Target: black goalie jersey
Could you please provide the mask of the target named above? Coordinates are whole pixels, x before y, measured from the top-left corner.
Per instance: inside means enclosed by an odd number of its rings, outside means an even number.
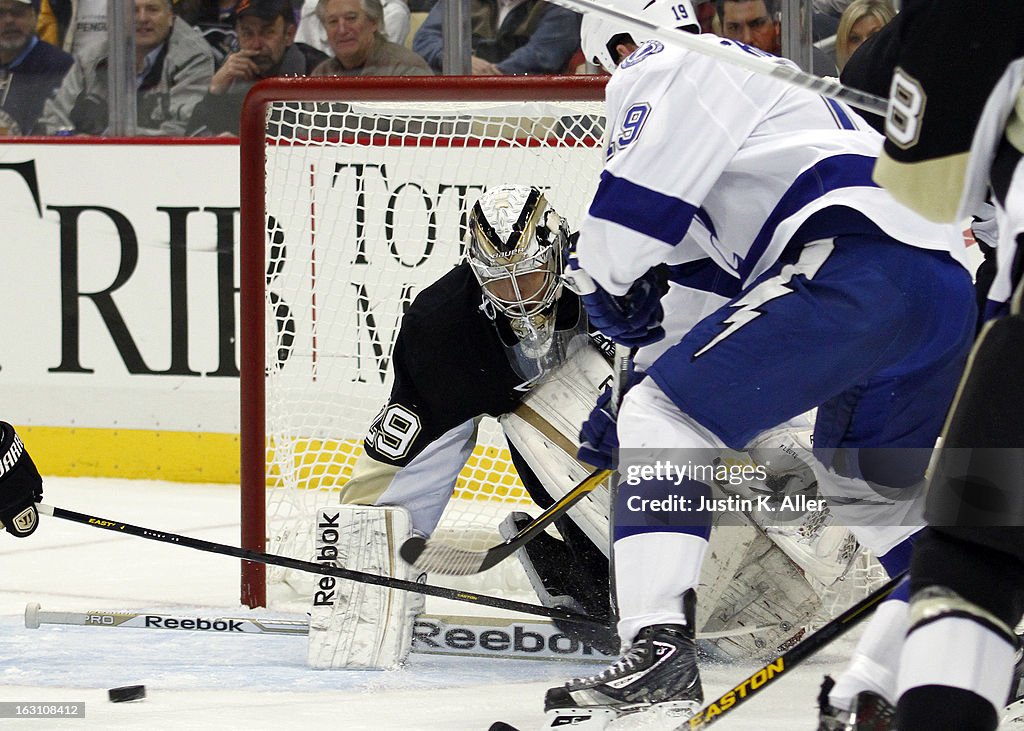
[[[464,262],[420,293],[403,318],[392,356],[394,381],[390,398],[371,426],[364,442],[366,453],[376,461],[403,468],[426,448],[451,430],[481,415],[498,416],[513,410],[529,389],[530,381],[513,368],[507,350],[517,342],[506,319],[499,314],[492,319],[483,309],[481,289],[468,264]],[[580,321],[581,311],[578,296],[564,289],[557,303],[556,330],[574,329]]]

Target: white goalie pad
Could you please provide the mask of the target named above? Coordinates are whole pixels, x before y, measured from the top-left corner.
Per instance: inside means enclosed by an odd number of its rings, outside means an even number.
[[[596,349],[589,345],[575,352],[540,385],[527,395],[516,410],[498,418],[506,437],[526,461],[553,500],[561,498],[591,473],[593,468],[576,460],[575,456],[579,446],[578,434],[601,393],[612,380],[612,367]],[[609,545],[608,526],[609,486],[603,483],[568,511],[569,515],[593,543],[607,554]]]
[[[698,634],[712,637],[701,642],[705,650],[721,659],[736,660],[774,656],[799,639],[804,627],[820,607],[819,595],[808,582],[803,571],[744,514],[731,512],[721,514],[713,527],[698,586],[697,619]]]
[[[310,667],[321,669],[335,668],[356,669],[393,669],[399,667],[410,650],[415,615],[423,608],[423,595],[404,591],[322,575],[316,582],[310,616],[307,662]],[[414,570],[400,558],[398,551],[404,540],[412,535],[410,517],[404,508],[356,505],[335,505],[317,509],[314,528],[315,562],[406,580],[412,580]]]

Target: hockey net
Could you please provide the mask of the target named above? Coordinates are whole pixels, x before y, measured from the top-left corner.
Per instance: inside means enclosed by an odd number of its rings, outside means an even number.
[[[595,189],[602,162],[603,80],[594,77],[465,79],[276,79],[261,83],[247,101],[242,134],[242,402],[243,545],[312,561],[312,516],[317,505],[338,503],[367,429],[390,393],[389,362],[400,319],[412,298],[462,259],[468,209],[487,186],[519,182],[543,188],[554,208],[575,227]],[[457,535],[461,546],[477,551],[502,541],[495,529],[508,512],[530,508],[496,423],[482,423],[477,445],[434,536]],[[254,607],[284,597],[312,588],[311,578],[244,563],[242,601]],[[509,591],[515,562],[506,562],[473,582],[472,589]]]
[[[262,81],[249,96],[242,120],[242,247],[240,280],[242,317],[242,544],[247,548],[313,561],[313,516],[317,506],[338,503],[368,427],[390,394],[389,362],[400,319],[411,299],[461,260],[468,209],[487,186],[520,182],[544,188],[553,207],[577,227],[595,188],[603,161],[603,80],[595,77],[377,79],[299,78]],[[497,526],[511,510],[537,511],[521,486],[497,424],[484,420],[477,444],[434,536],[478,551],[500,542]],[[283,605],[312,591],[312,576],[242,562],[242,602],[250,606]],[[825,597],[822,618],[834,615],[873,588],[881,576],[877,562],[862,556],[853,571]],[[508,561],[460,586],[453,576],[443,582],[478,592],[513,594],[530,590],[515,561]]]

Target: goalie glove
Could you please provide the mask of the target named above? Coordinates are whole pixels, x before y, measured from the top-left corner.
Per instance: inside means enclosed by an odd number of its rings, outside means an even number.
[[[25,537],[34,532],[38,524],[38,513],[34,504],[42,500],[42,480],[24,445],[12,426],[5,422],[0,422],[0,522],[8,532],[17,537]]]
[[[580,266],[574,248],[570,252],[563,278],[567,287],[580,296],[592,324],[603,334],[615,342],[631,347],[640,347],[657,342],[665,337],[665,331],[661,324],[664,316],[661,299],[665,291],[665,284],[657,268],[653,268],[634,282],[625,295],[615,296],[601,288]]]
[[[804,492],[810,493],[817,488],[817,480],[812,465],[814,461],[812,446],[813,422],[805,414],[790,422],[759,435],[745,448],[750,459],[765,470],[765,485],[772,494],[779,497]]]

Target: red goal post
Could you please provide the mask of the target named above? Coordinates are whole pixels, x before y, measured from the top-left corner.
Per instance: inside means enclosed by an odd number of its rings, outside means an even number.
[[[604,77],[473,77],[277,78],[259,82],[247,96],[241,118],[240,366],[241,370],[241,543],[247,549],[288,553],[311,561],[302,538],[309,500],[336,499],[358,451],[362,434],[387,396],[385,373],[397,321],[411,297],[459,259],[466,210],[485,185],[526,182],[547,189],[554,206],[576,226],[595,187],[602,160]],[[480,512],[481,504],[523,499],[507,486],[516,478],[497,444],[484,441],[474,456],[477,478],[488,488],[471,493],[471,512]],[[268,577],[265,566],[242,562],[241,602],[249,606],[266,606]],[[358,177],[350,194],[342,195],[336,181],[354,169],[386,170],[403,181],[390,187],[386,177],[376,189]],[[372,299],[349,266],[359,259],[361,276],[372,271],[378,299]],[[448,191],[444,203],[416,200],[417,191]],[[373,246],[380,247],[387,265],[366,267]],[[430,266],[409,265],[402,247],[410,247]],[[467,535],[465,517],[446,517],[441,520]],[[269,515],[283,495],[289,502],[285,517]],[[430,208],[426,226],[411,222],[425,203]]]

